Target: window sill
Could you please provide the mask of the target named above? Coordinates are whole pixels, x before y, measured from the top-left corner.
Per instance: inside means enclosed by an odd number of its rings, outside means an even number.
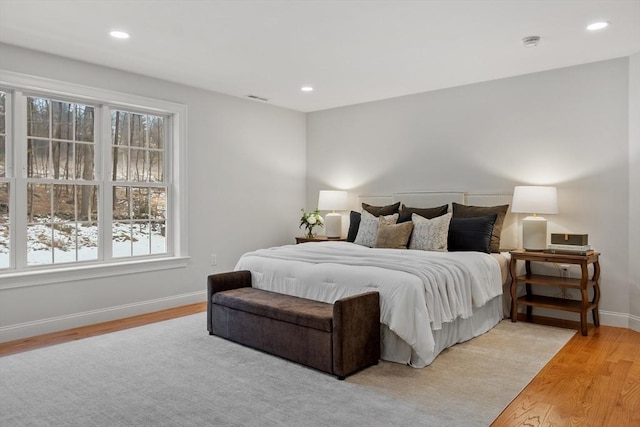
[[[124,275],[147,272],[187,267],[190,257],[185,257],[160,258],[99,264],[50,269],[40,269],[26,272],[0,273],[0,290],[58,283]]]

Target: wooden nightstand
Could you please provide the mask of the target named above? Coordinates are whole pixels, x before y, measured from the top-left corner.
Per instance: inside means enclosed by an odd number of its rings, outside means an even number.
[[[306,237],[296,237],[296,244],[310,242],[316,242],[335,241],[342,241],[342,242],[346,241],[346,238],[328,238],[325,236],[319,236],[310,238]]]
[[[556,254],[541,252],[531,252],[520,250],[511,251],[510,271],[512,280],[510,291],[512,300],[511,313],[511,322],[516,322],[518,305],[523,305],[527,307],[527,320],[531,320],[533,307],[540,307],[580,313],[581,334],[588,336],[587,321],[588,311],[592,311],[594,326],[599,327],[599,318],[598,307],[600,296],[599,279],[600,275],[599,252],[591,251],[584,255]],[[568,278],[531,273],[531,261],[561,264],[573,264],[581,266],[581,278]],[[581,294],[581,300],[573,300],[561,298],[536,295],[532,294],[532,285],[541,286],[548,286],[579,289]],[[516,277],[516,265],[518,260],[525,261],[526,274]],[[525,284],[527,294],[517,299],[517,288],[518,284]],[[593,277],[589,280],[587,267],[590,263],[594,265]],[[589,286],[593,287],[593,298],[589,302],[588,295]]]

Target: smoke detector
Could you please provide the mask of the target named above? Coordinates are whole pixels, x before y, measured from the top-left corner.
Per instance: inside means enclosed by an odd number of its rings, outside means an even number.
[[[540,40],[540,36],[529,36],[522,39],[523,46],[528,48],[537,46]]]

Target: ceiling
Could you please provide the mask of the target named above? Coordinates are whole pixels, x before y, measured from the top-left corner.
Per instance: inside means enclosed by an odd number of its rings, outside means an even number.
[[[0,42],[11,44],[240,97],[250,94],[268,99],[270,104],[308,112],[630,55],[640,50],[640,0],[449,0],[441,1],[235,0],[0,0]],[[611,21],[607,29],[589,33],[585,25],[598,20]],[[536,48],[523,48],[521,39],[532,34],[542,37]],[[132,34],[129,40],[112,39],[107,33],[114,29],[121,29]],[[315,90],[306,94],[299,89],[307,84]]]

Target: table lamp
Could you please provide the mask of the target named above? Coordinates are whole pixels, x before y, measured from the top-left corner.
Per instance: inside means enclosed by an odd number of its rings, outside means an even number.
[[[340,238],[342,233],[342,215],[335,211],[346,210],[347,208],[347,191],[323,190],[319,192],[318,210],[331,212],[326,214],[325,219],[325,228],[327,238]]]
[[[558,214],[558,206],[557,191],[556,187],[544,186],[515,186],[514,191],[511,211],[514,213],[525,213],[533,215],[525,217],[522,224],[523,232],[523,248],[527,251],[541,251],[547,248],[547,220],[543,217],[537,215],[540,214]]]

